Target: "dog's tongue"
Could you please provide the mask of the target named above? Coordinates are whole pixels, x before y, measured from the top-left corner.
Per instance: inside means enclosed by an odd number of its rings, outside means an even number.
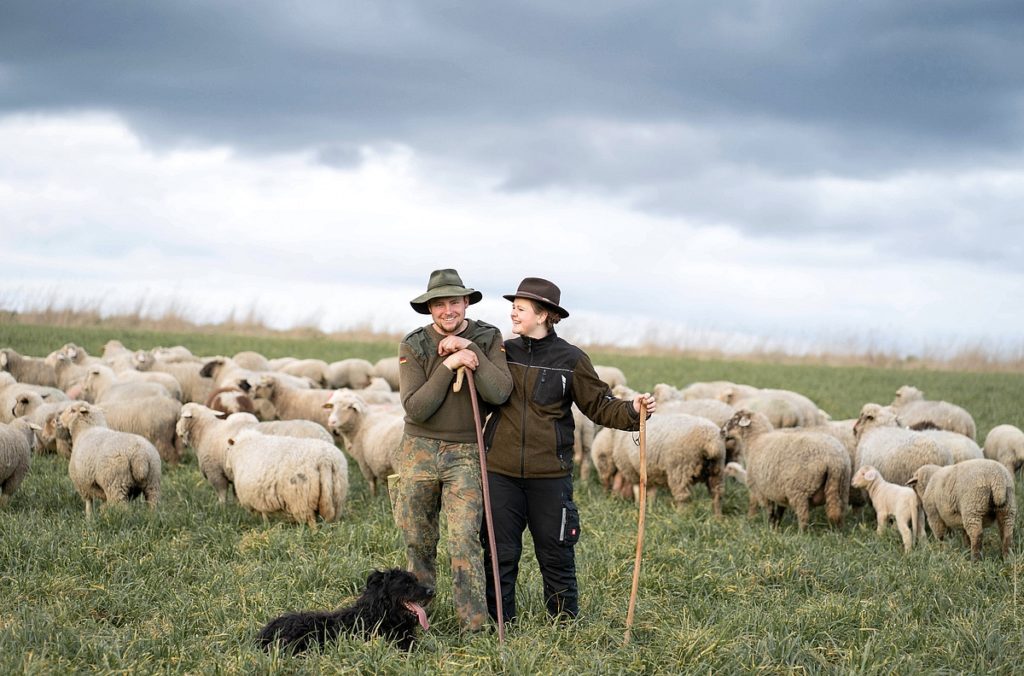
[[[404,604],[406,608],[417,615],[420,626],[425,630],[429,630],[429,621],[428,621],[425,609],[420,605],[410,601],[406,601]]]

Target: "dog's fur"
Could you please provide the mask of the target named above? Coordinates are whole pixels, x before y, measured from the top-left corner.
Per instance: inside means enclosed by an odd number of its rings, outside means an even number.
[[[396,568],[385,571],[374,571],[368,576],[365,589],[353,605],[333,611],[310,611],[284,614],[272,620],[259,632],[256,641],[264,649],[270,651],[275,644],[286,650],[298,653],[314,646],[322,648],[327,641],[336,639],[342,633],[368,639],[375,634],[394,641],[401,648],[409,651],[415,640],[417,623],[427,628],[426,618],[422,606],[433,598],[433,590],[419,583],[411,573]]]

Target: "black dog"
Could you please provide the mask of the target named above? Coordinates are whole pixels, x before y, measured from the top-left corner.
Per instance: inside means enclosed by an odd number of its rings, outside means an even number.
[[[335,640],[342,632],[367,639],[376,634],[396,642],[401,649],[409,650],[415,639],[415,629],[418,624],[426,630],[429,626],[423,605],[432,599],[434,591],[418,582],[414,575],[398,568],[385,571],[374,571],[368,576],[365,589],[353,605],[334,611],[311,611],[284,614],[270,621],[259,633],[256,639],[258,645],[269,651],[276,642],[284,651],[301,652],[312,646],[322,647],[328,640]]]

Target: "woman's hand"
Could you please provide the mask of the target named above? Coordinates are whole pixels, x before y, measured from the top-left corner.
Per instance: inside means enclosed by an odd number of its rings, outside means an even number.
[[[650,417],[656,410],[657,405],[654,397],[647,393],[637,394],[633,400],[633,406],[635,411],[639,414],[644,408],[646,411],[646,417]]]

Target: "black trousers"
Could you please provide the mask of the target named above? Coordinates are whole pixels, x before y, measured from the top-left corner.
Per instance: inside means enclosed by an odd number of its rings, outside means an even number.
[[[580,533],[578,510],[573,502],[572,476],[549,479],[520,479],[489,472],[487,476],[493,520],[504,621],[510,621],[516,617],[515,589],[522,549],[522,538],[525,528],[529,527],[543,580],[545,604],[549,614],[575,617],[578,613],[578,588],[576,574],[574,548]],[[497,617],[493,572],[486,528],[481,528],[481,539],[483,544],[488,609],[492,619]]]

